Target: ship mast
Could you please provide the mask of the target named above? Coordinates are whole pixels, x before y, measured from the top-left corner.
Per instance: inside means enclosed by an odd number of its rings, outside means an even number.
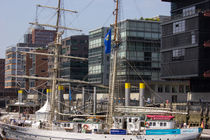
[[[59,26],[60,16],[61,0],[58,0],[57,14],[56,29],[56,35],[55,44],[54,42],[55,46],[54,55],[55,53],[54,62],[53,74],[52,87],[51,104],[51,113],[50,122],[52,122],[54,118],[55,108],[55,98],[57,91],[57,86],[58,80],[57,82],[58,72],[58,63],[59,55],[58,57],[59,52],[59,48],[61,45],[61,33],[59,33]]]
[[[53,69],[52,78],[49,79],[52,80],[52,91],[51,100],[50,107],[51,105],[50,116],[50,122],[51,124],[54,119],[55,113],[55,106],[56,102],[55,101],[56,97],[58,94],[58,82],[64,80],[60,78],[59,77],[58,71],[59,65],[59,57],[60,59],[59,48],[60,48],[62,44],[61,41],[61,37],[63,33],[64,32],[59,30],[62,29],[66,29],[70,30],[81,31],[81,30],[69,28],[67,27],[60,26],[61,11],[66,11],[70,12],[77,13],[77,11],[68,10],[61,8],[61,0],[58,0],[58,6],[56,7],[51,7],[47,6],[37,5],[38,7],[42,7],[49,8],[57,10],[57,15],[56,26],[47,24],[29,23],[32,24],[33,24],[55,28],[56,30],[56,35],[54,43],[54,55],[53,53],[54,61],[54,65]],[[69,82],[72,80],[66,80]],[[75,59],[79,59],[77,58],[72,58]],[[63,56],[61,57],[65,57],[67,56]],[[81,81],[77,81],[75,82],[79,82]],[[39,79],[41,78],[39,77],[38,77]],[[32,77],[27,77],[30,78]],[[44,55],[43,53],[42,55]]]
[[[113,60],[112,67],[113,69],[111,73],[109,87],[110,88],[109,91],[109,100],[108,115],[107,122],[109,129],[111,128],[112,124],[112,118],[114,110],[114,101],[115,85],[116,81],[117,65],[117,51],[119,43],[119,38],[118,21],[118,16],[119,4],[119,0],[114,0],[114,1],[116,4],[116,8],[114,13],[115,15],[114,33],[114,46],[116,47],[113,47]]]
[[[55,106],[56,102],[55,101],[58,94],[58,86],[59,82],[77,83],[84,84],[93,85],[102,88],[108,88],[107,86],[101,85],[95,85],[95,83],[85,81],[69,79],[64,79],[59,77],[59,58],[64,58],[75,59],[83,61],[87,61],[87,58],[83,58],[79,57],[71,56],[60,55],[59,50],[61,49],[59,49],[62,45],[61,41],[61,37],[63,33],[64,32],[59,30],[61,29],[66,30],[82,31],[82,30],[66,27],[60,25],[61,13],[61,11],[65,11],[73,13],[79,13],[76,11],[70,10],[61,8],[61,0],[58,0],[58,7],[54,7],[39,5],[36,6],[39,7],[48,8],[52,9],[57,10],[57,16],[56,25],[43,24],[39,24],[37,19],[37,17],[35,23],[31,22],[28,24],[44,26],[54,28],[56,29],[56,36],[54,41],[54,45],[53,54],[40,53],[34,52],[29,52],[17,51],[18,53],[27,54],[43,55],[51,57],[55,58],[54,59],[54,65],[53,70],[52,77],[40,77],[36,76],[18,75],[9,75],[9,76],[17,78],[33,79],[40,80],[47,80],[52,82],[52,90],[50,106],[50,122],[51,124],[54,119],[55,113]]]

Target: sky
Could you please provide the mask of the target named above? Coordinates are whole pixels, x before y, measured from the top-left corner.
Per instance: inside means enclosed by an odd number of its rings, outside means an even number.
[[[23,38],[24,34],[28,32],[31,26],[28,22],[35,22],[36,16],[39,23],[44,24],[51,24],[55,25],[56,11],[51,9],[45,8],[36,8],[36,4],[52,6],[55,7],[57,6],[57,0],[0,0],[0,58],[5,58],[5,51],[8,46],[14,46],[18,43],[23,42]],[[114,22],[113,11],[115,7],[113,0],[62,0],[62,5],[65,9],[69,9],[79,11],[75,14],[68,12],[62,13],[63,17],[61,21],[61,25],[82,30],[82,32],[70,31],[64,33],[66,37],[71,35],[80,34],[86,34],[90,31],[104,26],[107,27]],[[164,2],[160,0],[120,0],[120,20],[131,19],[139,19],[140,17],[149,18],[154,17],[160,15],[170,15],[170,3]]]

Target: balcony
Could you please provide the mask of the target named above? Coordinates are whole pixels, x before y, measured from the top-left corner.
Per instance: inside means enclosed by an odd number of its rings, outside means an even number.
[[[210,70],[209,70],[205,72],[204,72],[203,76],[207,78],[210,77]]]
[[[206,41],[205,41],[203,45],[205,47],[210,47],[210,40]]]
[[[210,17],[210,11],[205,11],[203,15],[207,17]]]

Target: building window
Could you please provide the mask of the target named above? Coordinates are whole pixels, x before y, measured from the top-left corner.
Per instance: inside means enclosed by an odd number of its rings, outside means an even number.
[[[184,85],[179,85],[179,93],[184,93]]]
[[[73,46],[72,45],[71,50],[78,50],[78,47],[77,46]]]
[[[177,88],[177,86],[172,86],[172,93],[178,93]]]
[[[192,39],[191,37],[192,41],[192,44],[195,44],[196,42],[196,37],[193,33],[192,35]]]
[[[172,103],[177,103],[177,95],[172,95]]]
[[[184,32],[185,30],[185,20],[181,21],[180,21],[173,23],[173,33],[175,33]]]
[[[190,86],[188,85],[184,88],[186,88],[186,93],[190,92],[191,90],[190,91]]]
[[[171,86],[167,85],[165,87],[165,92],[168,93],[170,92],[170,87]]]
[[[108,56],[106,56],[107,61],[111,60],[110,59],[110,57]]]
[[[158,88],[158,92],[163,92],[163,89],[162,85],[159,85]]]
[[[185,55],[185,49],[175,49],[177,50],[173,50],[172,59],[173,60],[183,60]]]
[[[97,65],[93,66],[89,66],[89,74],[100,74],[101,72],[101,65]]]
[[[184,16],[189,16],[195,14],[196,9],[194,5],[193,7],[188,7],[190,8],[183,9],[183,16],[186,17]]]

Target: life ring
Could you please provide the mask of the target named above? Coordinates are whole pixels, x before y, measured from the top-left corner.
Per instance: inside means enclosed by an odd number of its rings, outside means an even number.
[[[84,126],[83,124],[83,129],[86,130],[88,130],[89,126],[85,124]]]
[[[4,129],[3,129],[1,133],[4,138],[6,135],[6,133]]]
[[[145,127],[149,127],[149,123],[147,122],[145,122]]]

